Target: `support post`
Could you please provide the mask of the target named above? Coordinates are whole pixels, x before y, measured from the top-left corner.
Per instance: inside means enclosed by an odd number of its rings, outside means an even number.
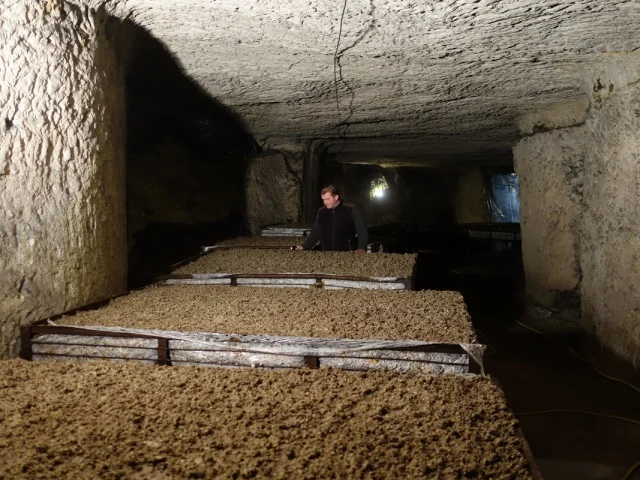
[[[319,363],[319,358],[315,356],[306,356],[304,357],[305,365],[306,367],[312,369],[318,369],[319,367],[320,361]]]
[[[32,335],[30,326],[26,325],[20,327],[20,338],[21,342],[20,357],[25,360],[31,361],[33,356],[32,345]]]
[[[158,344],[157,351],[158,357],[157,361],[158,365],[167,366],[171,366],[171,361],[169,347],[169,339],[163,338],[158,338]]]

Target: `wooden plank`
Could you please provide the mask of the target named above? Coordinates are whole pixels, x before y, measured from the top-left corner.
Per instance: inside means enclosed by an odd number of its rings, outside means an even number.
[[[213,278],[218,279],[241,279],[245,278],[270,279],[313,279],[320,281],[327,279],[351,281],[377,283],[385,284],[392,283],[398,283],[411,286],[412,278],[398,277],[388,277],[388,279],[383,279],[380,277],[365,277],[330,274],[288,273],[239,273],[229,274],[199,273],[197,274],[173,274],[157,277],[157,281],[166,280],[184,280]]]
[[[342,348],[342,342],[347,346],[354,343],[362,346],[361,350],[369,350],[368,344],[372,344],[370,350],[381,350],[386,351],[467,354],[466,350],[458,343],[433,343],[413,345],[401,345],[409,341],[397,340],[330,339],[307,337],[302,338],[296,337],[283,337],[267,335],[241,335],[212,333],[209,335],[218,335],[231,340],[217,340],[235,346],[234,351],[242,351],[241,347],[245,347],[249,350],[256,347],[256,343],[267,343],[277,345],[284,341],[283,345],[313,345],[317,347],[326,347],[337,344],[338,349]],[[38,334],[66,335],[152,339],[181,339],[178,337],[174,338],[168,331],[166,336],[163,332],[155,334],[133,329],[133,331],[119,331],[107,329],[60,325],[32,325],[23,327],[29,330],[31,335]],[[386,346],[380,348],[379,344],[383,342]],[[187,335],[191,332],[176,332]],[[210,347],[202,350],[211,350]],[[184,341],[191,341],[189,338]]]
[[[35,334],[47,334],[66,335],[89,336],[114,337],[129,338],[159,339],[158,335],[153,335],[141,333],[120,332],[101,330],[93,330],[89,328],[81,328],[69,326],[37,325],[29,326],[32,335]]]
[[[33,345],[40,343],[73,347],[118,348],[128,349],[128,345],[93,345],[88,340],[78,344],[72,342],[62,344],[57,338],[45,339],[36,335],[75,336],[79,339],[90,337],[100,338],[151,339],[158,341],[146,349],[156,349],[155,362],[161,365],[172,365],[174,352],[177,359],[183,356],[180,352],[202,352],[205,356],[220,353],[235,353],[250,361],[252,355],[267,356],[277,363],[289,357],[299,357],[308,368],[316,368],[324,359],[334,365],[336,361],[358,364],[367,361],[392,364],[399,362],[415,366],[427,364],[444,368],[459,367],[468,373],[472,362],[466,346],[459,344],[439,343],[423,344],[412,341],[387,341],[348,339],[324,339],[308,337],[289,337],[217,334],[197,334],[186,332],[169,332],[128,329],[104,330],[99,327],[89,327],[45,325],[39,325],[28,328],[33,338],[30,345],[33,351]],[[137,351],[143,348],[135,345],[130,348]]]
[[[202,247],[204,253],[208,253],[212,251],[223,250],[245,249],[268,250],[294,250],[296,245],[288,246],[279,246],[257,245],[250,246],[234,245],[213,245],[209,246]]]
[[[157,277],[156,276],[156,281],[162,280],[179,279],[193,279],[193,276],[190,274],[167,274],[169,275],[164,275]],[[223,278],[227,278],[225,277],[220,277]]]
[[[38,336],[34,339],[32,338],[31,346],[43,345],[72,347],[96,347],[119,348],[133,349],[152,350],[157,350],[157,346],[153,347],[144,346],[126,345],[116,345],[118,344],[111,345],[107,344],[85,343],[81,343],[75,342],[71,343],[67,342],[41,341],[42,336]],[[75,335],[64,335],[69,337],[73,337]]]
[[[407,347],[396,347],[391,350],[398,351],[416,352],[439,353],[445,353],[464,354],[468,353],[458,344],[450,343],[430,343],[426,345],[413,346]]]
[[[143,362],[154,363],[154,359],[136,358],[124,357],[112,356],[90,355],[84,355],[52,353],[35,353],[34,356],[37,357],[63,357],[84,359],[91,360],[97,359],[100,360],[121,360],[129,362]]]

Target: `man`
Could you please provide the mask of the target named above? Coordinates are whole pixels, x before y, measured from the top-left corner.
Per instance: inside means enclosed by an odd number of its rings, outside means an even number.
[[[368,230],[359,210],[355,205],[343,202],[334,186],[330,185],[322,189],[321,195],[324,205],[317,213],[314,224],[307,239],[302,246],[297,246],[295,250],[304,250],[311,249],[320,240],[323,251],[350,251],[354,249],[358,252],[364,252],[368,243]],[[356,244],[356,233],[357,235],[357,247]]]

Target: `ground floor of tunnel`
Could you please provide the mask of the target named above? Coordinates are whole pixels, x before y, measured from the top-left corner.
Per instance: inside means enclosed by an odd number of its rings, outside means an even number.
[[[640,475],[638,470],[630,476],[624,477],[640,458],[637,447],[640,443],[640,394],[628,385],[603,377],[590,364],[579,359],[558,340],[533,331],[541,327],[527,315],[523,292],[524,286],[520,256],[517,250],[471,252],[467,249],[452,249],[445,254],[441,251],[425,251],[419,254],[419,265],[416,286],[420,289],[458,290],[462,292],[481,341],[488,345],[485,362],[486,372],[497,380],[518,418],[544,479],[583,479],[587,480],[622,479],[628,480]]]
[[[640,392],[636,386],[607,378],[597,371],[593,364],[578,357],[580,353],[570,349],[573,340],[564,335],[560,339],[552,333],[544,334],[544,325],[529,314],[525,304],[521,259],[518,252],[491,254],[471,263],[463,262],[463,252],[449,258],[421,253],[419,260],[421,274],[418,279],[418,287],[460,290],[464,296],[475,327],[483,343],[488,345],[485,357],[485,371],[498,381],[518,419],[542,475],[547,480],[599,480],[640,478],[640,448]],[[616,378],[616,372],[599,369],[604,374]],[[546,323],[555,321],[551,317]]]

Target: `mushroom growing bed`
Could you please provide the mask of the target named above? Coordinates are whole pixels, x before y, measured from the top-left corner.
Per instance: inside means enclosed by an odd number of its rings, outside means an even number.
[[[285,371],[200,369],[191,367],[175,369],[144,365],[97,362],[70,365],[47,362],[37,363],[14,360],[0,362],[0,477],[16,479],[51,478],[353,478],[531,478],[524,452],[526,447],[517,433],[516,420],[507,408],[501,390],[487,377],[426,377],[385,372],[351,373],[325,369]]]
[[[64,316],[52,324],[38,322],[23,333],[23,345],[29,344],[30,352],[24,358],[73,360],[95,358],[123,359],[174,364],[194,363],[210,366],[258,366],[270,368],[293,368],[326,366],[358,370],[379,369],[426,373],[469,373],[474,365],[482,366],[483,345],[479,345],[461,294],[454,292],[429,291],[379,292],[362,290],[329,292],[324,290],[279,289],[273,290],[192,285],[147,288],[114,299],[104,307]],[[317,363],[309,366],[310,357]]]
[[[235,248],[233,249],[216,249],[193,260],[189,259],[175,269],[172,273],[157,280],[164,284],[210,284],[227,285],[319,287],[333,289],[342,289],[411,290],[416,262],[416,254],[369,254],[350,252],[297,251],[268,249]]]
[[[230,272],[237,273],[319,273],[365,277],[397,277],[406,278],[412,275],[416,260],[416,254],[368,254],[349,252],[287,251],[273,250],[265,251],[246,249],[215,251],[177,269],[173,273],[177,274],[222,273]]]
[[[217,286],[186,285],[166,287],[153,287],[135,291],[112,300],[107,306],[61,318],[56,323],[60,325],[104,326],[238,334],[262,334],[283,336],[385,340],[400,340],[409,339],[427,342],[460,343],[474,343],[477,339],[462,296],[459,292],[441,291],[374,292],[365,290],[351,291],[329,291],[314,289],[285,289],[269,290],[238,287],[234,289]]]

